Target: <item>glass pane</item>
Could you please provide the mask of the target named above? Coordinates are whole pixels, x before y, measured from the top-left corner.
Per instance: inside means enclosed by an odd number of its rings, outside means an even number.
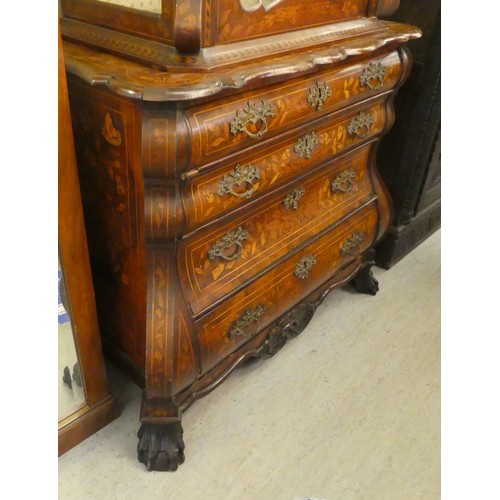
[[[84,405],[86,401],[83,382],[81,376],[75,344],[72,324],[69,312],[70,310],[68,303],[63,273],[59,262],[58,277],[58,413],[59,421],[67,417],[76,411]]]
[[[102,2],[113,4],[132,8],[143,11],[154,13],[161,14],[161,8],[162,0],[98,0]]]

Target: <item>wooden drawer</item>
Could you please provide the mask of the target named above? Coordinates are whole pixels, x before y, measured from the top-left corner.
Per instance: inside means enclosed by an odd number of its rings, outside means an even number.
[[[385,96],[375,101],[371,100],[365,105],[356,106],[352,111],[336,116],[329,116],[319,122],[307,127],[280,144],[269,144],[269,147],[251,155],[244,155],[239,162],[232,162],[198,176],[186,183],[183,197],[187,223],[185,233],[189,233],[207,222],[212,221],[226,213],[289,181],[293,178],[331,159],[338,154],[374,137],[384,130],[387,120]],[[354,127],[362,119],[368,120],[368,127]]]
[[[350,262],[360,253],[364,251],[374,242],[378,216],[375,203],[369,203],[334,229],[316,240],[277,266],[240,292],[215,309],[196,323],[201,348],[202,368],[204,373],[234,351],[328,279],[339,269]]]
[[[247,147],[258,145],[263,141],[312,120],[393,88],[399,79],[401,62],[398,53],[394,51],[384,56],[364,60],[356,65],[348,64],[320,72],[307,78],[298,78],[261,89],[245,92],[229,98],[190,108],[186,112],[191,134],[191,151],[190,168],[209,163]],[[331,95],[322,93],[325,85],[330,89]],[[375,76],[370,78],[370,74],[380,75],[380,79]]]
[[[193,237],[181,242],[179,252],[181,262],[179,271],[185,286],[184,293],[193,313],[197,315],[229,294],[294,249],[374,197],[373,189],[367,166],[371,145],[365,145],[321,169],[300,182],[289,185],[273,194],[269,199],[216,229],[206,228]]]

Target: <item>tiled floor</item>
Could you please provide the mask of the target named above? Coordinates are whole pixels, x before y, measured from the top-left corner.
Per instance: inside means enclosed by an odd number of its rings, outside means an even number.
[[[271,360],[252,363],[238,370],[210,395],[194,404],[183,417],[186,462],[174,473],[148,472],[136,459],[136,433],[139,423],[140,390],[110,367],[110,385],[123,411],[119,418],[59,459],[59,497],[64,500],[82,499],[289,500],[311,498],[329,500],[436,500],[440,498],[440,235],[439,231],[390,270],[374,269],[381,290],[376,297],[360,295],[346,289],[331,292],[301,336],[291,342]]]

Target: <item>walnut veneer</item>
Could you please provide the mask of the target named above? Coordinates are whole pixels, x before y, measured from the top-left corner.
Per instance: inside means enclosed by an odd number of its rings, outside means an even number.
[[[153,56],[162,60],[153,67],[149,58],[131,57],[120,35],[115,36],[117,50],[100,50],[78,43],[67,29],[65,47],[74,129],[100,323],[108,352],[144,384],[138,457],[150,470],[174,470],[184,461],[181,414],[195,400],[211,391],[248,357],[269,357],[304,329],[327,292],[351,280],[360,292],[375,294],[379,287],[370,272],[374,245],[387,230],[391,217],[391,200],[375,168],[376,145],[394,122],[392,98],[409,73],[411,63],[403,43],[420,35],[418,28],[369,18],[379,9],[392,11],[398,2],[316,1],[307,25],[299,14],[310,3],[284,0],[251,13],[242,11],[239,1],[176,3],[190,9],[197,5],[235,9],[235,23],[230,26],[219,17],[199,33],[212,51],[191,55],[168,52],[169,43],[201,45],[187,35],[180,38],[176,20],[174,32],[148,38],[166,37]],[[280,12],[290,20],[276,26],[261,23],[264,18],[278,21]],[[248,20],[244,37],[235,31],[239,18]],[[63,5],[79,4],[82,10],[93,3],[63,1]],[[150,29],[137,18],[136,33]],[[121,21],[107,19],[100,29]],[[79,16],[91,23],[89,10]],[[114,8],[101,3],[99,10]]]

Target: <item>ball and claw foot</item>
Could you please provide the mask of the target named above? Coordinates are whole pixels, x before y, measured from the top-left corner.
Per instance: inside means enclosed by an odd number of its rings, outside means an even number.
[[[153,424],[142,424],[138,432],[139,441],[137,446],[138,460],[146,465],[147,469],[151,471],[173,471],[177,470],[178,466],[184,462],[184,450],[185,446],[182,438],[183,432],[182,425],[179,423],[165,425]]]
[[[368,266],[361,269],[357,275],[353,278],[352,283],[357,291],[365,294],[376,295],[379,290],[379,286],[378,282],[374,277],[371,271],[370,266]]]

